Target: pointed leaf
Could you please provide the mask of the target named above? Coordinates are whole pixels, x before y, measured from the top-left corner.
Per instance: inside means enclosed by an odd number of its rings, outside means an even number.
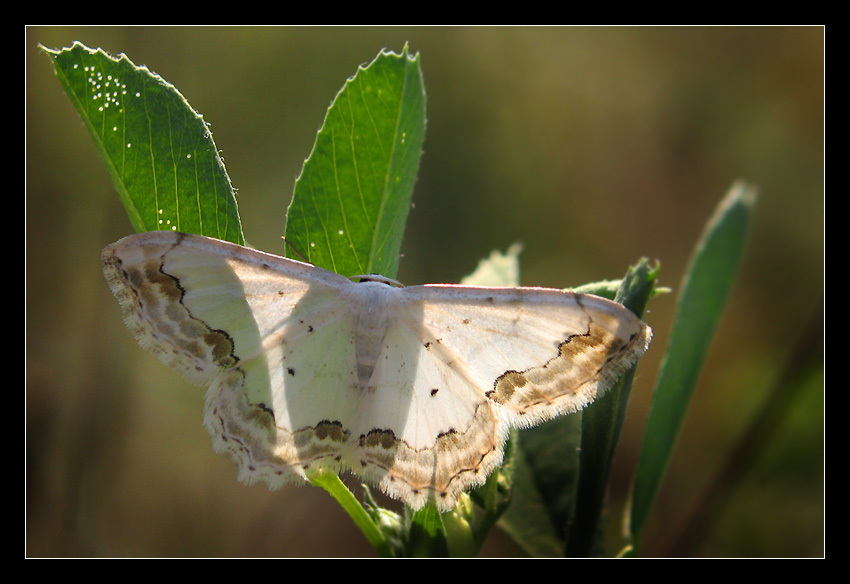
[[[754,188],[742,183],[736,183],[719,205],[697,245],[683,280],[675,318],[668,345],[657,382],[643,440],[631,502],[630,529],[634,548],[639,549],[640,536],[661,483],[674,448],[703,362],[735,278],[745,245],[756,196]]]
[[[418,56],[409,56],[406,46],[401,55],[384,52],[347,82],[330,107],[311,154],[296,182],[295,191],[287,216],[286,237],[290,244],[310,262],[346,276],[376,273],[392,278],[397,272],[400,247],[422,149],[425,125],[425,96]]]
[[[57,51],[44,49],[52,58],[56,74],[92,136],[136,231],[172,230],[209,236],[239,244],[243,243],[242,230],[232,187],[206,123],[173,86],[144,67],[137,67],[124,55],[115,58],[98,49],[91,49],[75,42],[73,47]]]

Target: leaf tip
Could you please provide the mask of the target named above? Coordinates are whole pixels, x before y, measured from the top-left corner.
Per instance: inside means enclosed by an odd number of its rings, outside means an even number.
[[[734,182],[727,196],[731,199],[739,200],[744,204],[748,206],[753,206],[758,198],[758,187],[744,180],[740,179]]]

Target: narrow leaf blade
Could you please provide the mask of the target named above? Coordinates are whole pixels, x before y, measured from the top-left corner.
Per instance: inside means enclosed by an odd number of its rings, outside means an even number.
[[[579,461],[580,466],[574,511],[569,524],[565,556],[586,557],[596,554],[599,548],[600,522],[603,512],[610,470],[616,446],[625,417],[625,413],[637,364],[627,371],[611,390],[582,412],[582,434]],[[658,272],[657,267],[652,269],[644,258],[637,265],[630,268],[617,293],[616,301],[623,304],[638,316],[642,318],[649,299],[652,295]]]
[[[638,549],[641,535],[664,475],[682,424],[705,356],[735,278],[745,245],[756,197],[755,189],[745,184],[736,182],[717,208],[696,248],[683,282],[668,347],[661,367],[645,432],[632,496],[629,525],[634,549]]]

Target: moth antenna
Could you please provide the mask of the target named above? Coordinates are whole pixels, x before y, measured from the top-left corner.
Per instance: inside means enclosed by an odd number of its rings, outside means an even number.
[[[307,263],[311,263],[287,240],[285,236],[281,236],[281,238],[289,249],[291,249],[303,262]]]

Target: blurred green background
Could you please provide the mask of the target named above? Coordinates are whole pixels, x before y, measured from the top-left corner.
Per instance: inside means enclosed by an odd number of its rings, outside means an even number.
[[[642,255],[661,261],[661,284],[677,288],[694,244],[718,201],[735,179],[744,178],[760,188],[753,229],[740,276],[708,358],[666,482],[645,535],[645,555],[670,554],[672,540],[777,378],[808,321],[822,321],[824,269],[824,30],[820,28],[620,28],[312,27],[272,28],[30,27],[26,29],[26,554],[34,556],[367,556],[373,552],[345,514],[322,490],[308,487],[274,491],[239,484],[231,462],[213,453],[202,423],[203,395],[135,344],[99,268],[100,249],[132,230],[90,137],[37,44],[58,50],[76,40],[145,65],[176,86],[210,125],[237,193],[246,238],[253,247],[278,254],[293,185],[331,101],[346,79],[383,49],[420,51],[428,98],[428,129],[398,278],[405,283],[456,282],[492,251],[522,241],[522,284],[563,287],[619,276]],[[824,398],[822,370],[800,389],[768,447],[739,479],[702,541],[686,553],[707,556],[822,556],[824,521]],[[614,541],[633,472],[653,384],[671,325],[675,296],[654,299],[645,318],[655,331],[654,343],[641,363],[612,476],[610,521]],[[507,537],[494,531],[485,555],[522,555]]]

